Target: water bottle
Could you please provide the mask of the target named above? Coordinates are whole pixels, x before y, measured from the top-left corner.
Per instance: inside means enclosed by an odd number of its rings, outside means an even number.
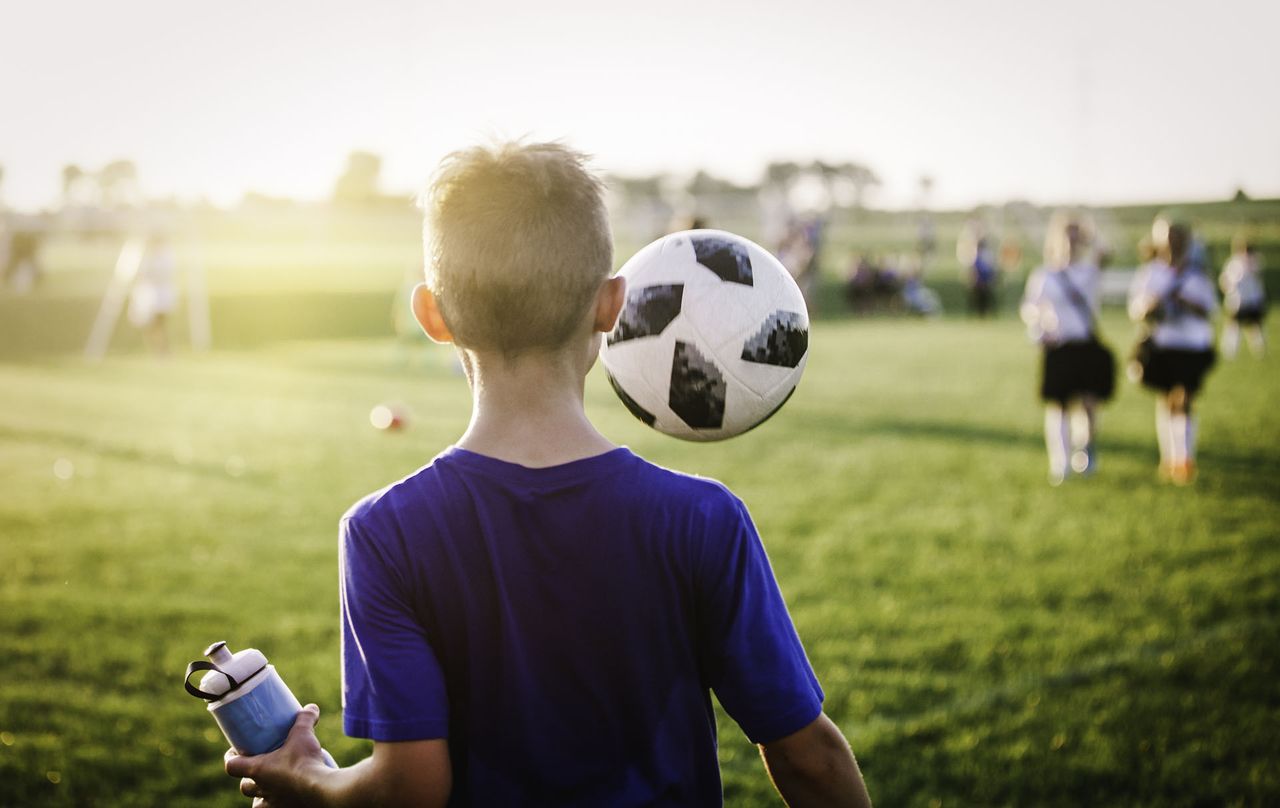
[[[203,653],[210,661],[198,660],[188,664],[184,685],[189,694],[209,702],[207,707],[230,744],[242,755],[258,755],[272,751],[283,745],[302,705],[285,684],[274,667],[259,650],[250,648],[231,653],[223,640],[209,646]],[[209,671],[201,678],[199,687],[191,685],[191,674],[201,670]],[[327,765],[337,769],[336,763],[327,751],[322,750]]]

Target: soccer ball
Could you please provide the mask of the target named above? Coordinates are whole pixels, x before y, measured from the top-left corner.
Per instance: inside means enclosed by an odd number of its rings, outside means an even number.
[[[627,282],[626,300],[618,322],[601,347],[601,359],[612,387],[625,405],[641,421],[665,434],[692,441],[711,441],[733,437],[754,428],[778,411],[796,389],[807,359],[809,321],[804,298],[788,271],[769,252],[745,238],[721,230],[694,230],[670,234],[646,246],[624,265],[619,273]]]

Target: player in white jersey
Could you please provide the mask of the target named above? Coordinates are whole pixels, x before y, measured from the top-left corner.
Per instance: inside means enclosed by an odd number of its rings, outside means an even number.
[[[1261,257],[1254,246],[1244,236],[1237,236],[1232,243],[1233,251],[1220,276],[1220,286],[1224,296],[1224,309],[1226,317],[1221,336],[1221,352],[1228,358],[1234,358],[1238,349],[1240,331],[1244,331],[1254,356],[1261,357],[1265,351],[1265,340],[1262,326],[1267,310],[1267,300],[1261,272]]]
[[[1043,347],[1040,395],[1045,404],[1045,434],[1051,484],[1058,485],[1071,473],[1092,474],[1097,464],[1095,445],[1098,405],[1113,395],[1115,368],[1113,354],[1098,340],[1096,322],[1099,299],[1099,269],[1091,254],[1091,233],[1080,218],[1059,214],[1051,219],[1044,248],[1044,265],[1032,273],[1028,279],[1020,311],[1031,337]]]
[[[1143,384],[1156,392],[1156,428],[1160,454],[1160,476],[1179,484],[1191,483],[1195,475],[1196,420],[1192,408],[1194,398],[1214,360],[1212,316],[1217,306],[1216,292],[1208,277],[1189,263],[1190,229],[1181,223],[1165,224],[1158,219],[1152,235],[1159,254],[1139,271],[1130,290],[1128,308],[1131,319],[1143,324],[1146,334],[1136,354]]]
[[[177,300],[176,265],[173,250],[166,237],[158,234],[149,240],[131,291],[127,315],[131,323],[143,332],[144,338],[153,351],[160,354],[166,354],[169,350],[167,320],[175,308]]]

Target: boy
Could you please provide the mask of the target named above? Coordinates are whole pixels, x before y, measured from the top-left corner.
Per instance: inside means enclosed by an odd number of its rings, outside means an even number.
[[[253,759],[228,755],[226,768],[261,805],[719,805],[722,801],[710,689],[761,749],[771,777],[790,805],[869,806],[861,776],[843,735],[821,711],[822,695],[787,613],[758,537],[742,503],[718,483],[666,471],[612,444],[590,425],[583,409],[584,379],[625,300],[624,280],[611,278],[612,243],[600,185],[577,154],[557,144],[506,145],[458,152],[445,160],[427,202],[427,282],[413,292],[414,315],[432,340],[456,344],[473,393],[473,416],[463,437],[421,470],[357,503],[340,523],[345,732],[375,741],[372,757],[344,770],[325,769],[313,731],[319,709],[308,704],[283,748]]]

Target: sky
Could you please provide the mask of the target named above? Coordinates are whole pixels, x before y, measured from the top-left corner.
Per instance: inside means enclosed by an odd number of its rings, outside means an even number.
[[[359,4],[290,0],[196,4],[141,0],[96,3],[45,0],[7,5],[0,41],[0,202],[23,209],[52,204],[59,194],[61,168],[70,162],[92,170],[121,157],[136,161],[145,193],[230,204],[249,191],[311,199],[326,198],[351,149],[381,154],[385,190],[408,193],[423,188],[441,155],[487,138],[562,139],[594,156],[597,168],[623,174],[682,173],[701,168],[737,181],[755,180],[770,159],[857,161],[872,167],[884,181],[870,202],[891,207],[917,204],[921,175],[935,178],[929,204],[956,208],[1011,199],[1080,204],[1225,198],[1241,187],[1252,196],[1280,196],[1280,51],[1272,40],[1280,25],[1280,3],[1274,0],[1017,2],[973,0],[793,0],[772,3],[648,0],[639,3],[367,0]]]

